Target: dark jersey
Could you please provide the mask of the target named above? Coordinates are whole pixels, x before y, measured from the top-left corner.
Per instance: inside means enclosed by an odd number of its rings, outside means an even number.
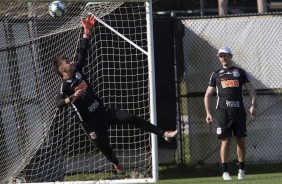
[[[214,87],[216,87],[217,97],[217,103],[216,108],[219,109],[229,109],[240,108],[244,108],[243,99],[243,94],[242,90],[243,84],[249,82],[249,80],[244,70],[241,69],[233,66],[234,67],[228,68],[223,68],[216,71],[212,73],[209,83],[209,86]]]
[[[64,103],[65,98],[66,98],[72,95],[78,90],[84,90],[86,91],[83,97],[78,97],[74,98],[71,104],[78,116],[81,121],[84,121],[88,119],[95,113],[97,109],[103,105],[102,101],[99,97],[95,95],[92,87],[89,83],[86,78],[82,73],[82,69],[86,60],[87,52],[88,39],[84,38],[83,38],[81,43],[79,55],[75,73],[74,74],[71,78],[67,79],[63,79],[62,83],[60,84],[58,88],[57,99],[57,107],[61,107],[67,104]]]

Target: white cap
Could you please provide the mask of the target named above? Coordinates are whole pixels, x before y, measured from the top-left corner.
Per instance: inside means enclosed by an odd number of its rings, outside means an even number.
[[[217,55],[219,55],[219,53],[223,53],[232,54],[231,49],[227,47],[223,47],[219,49]]]

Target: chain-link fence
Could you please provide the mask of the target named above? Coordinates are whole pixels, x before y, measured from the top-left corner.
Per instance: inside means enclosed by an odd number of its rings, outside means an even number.
[[[215,163],[219,162],[219,154],[220,142],[217,138],[216,133],[216,119],[214,119],[215,123],[208,125],[205,120],[206,115],[204,107],[204,95],[208,86],[208,82],[212,72],[220,68],[220,63],[217,59],[216,55],[217,51],[220,47],[226,46],[230,47],[233,53],[233,57],[234,65],[244,69],[247,73],[257,93],[258,116],[254,119],[249,116],[250,100],[245,88],[243,92],[245,106],[248,114],[247,123],[248,137],[246,138],[247,150],[246,160],[250,163],[262,162],[282,162],[282,147],[280,141],[282,138],[282,126],[281,122],[282,116],[282,88],[281,84],[282,62],[282,23],[282,14],[266,14],[264,15],[249,15],[221,17],[187,18],[179,17],[175,19],[182,22],[182,28],[176,26],[176,29],[183,30],[183,63],[177,61],[178,69],[178,75],[181,75],[181,80],[177,82],[179,89],[179,117],[182,127],[183,160],[191,164],[204,163]],[[231,148],[230,161],[237,161],[235,140],[233,138]],[[213,97],[211,106],[213,116],[215,113],[216,97]]]

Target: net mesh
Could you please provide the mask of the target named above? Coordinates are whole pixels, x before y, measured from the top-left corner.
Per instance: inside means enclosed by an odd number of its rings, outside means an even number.
[[[217,101],[216,97],[212,98],[210,107],[213,117],[214,123],[208,127],[205,120],[206,116],[203,99],[208,86],[208,82],[212,72],[220,68],[221,65],[216,56],[219,48],[226,46],[231,48],[233,55],[233,64],[243,69],[247,72],[249,78],[257,93],[257,117],[252,119],[250,115],[249,110],[251,103],[250,98],[246,90],[243,91],[244,102],[247,114],[247,131],[248,136],[246,139],[247,149],[246,162],[251,163],[281,162],[281,146],[278,146],[281,135],[281,124],[280,122],[282,109],[281,106],[281,79],[280,74],[282,70],[281,59],[281,23],[281,13],[275,13],[277,14],[229,16],[229,17],[180,18],[183,24],[183,54],[184,58],[183,67],[183,79],[181,82],[180,89],[182,96],[182,112],[183,123],[186,133],[189,137],[189,147],[186,159],[193,164],[211,164],[219,162],[219,158],[220,142],[217,138],[216,134],[217,128],[217,120],[215,108]],[[236,141],[233,140],[231,146],[230,159],[233,163],[237,164]]]
[[[88,63],[84,70],[97,95],[102,98],[106,106],[126,110],[148,120],[150,119],[149,110],[148,75],[147,55],[140,51],[140,48],[147,51],[147,41],[145,4],[136,2],[132,3],[112,2],[95,3],[77,2],[66,2],[67,13],[60,17],[51,17],[48,12],[48,2],[0,2],[0,81],[0,108],[1,112],[0,127],[0,183],[10,183],[19,181],[31,183],[38,182],[102,180],[111,180],[125,178],[152,178],[150,171],[152,166],[151,157],[150,134],[129,126],[114,126],[108,131],[112,146],[121,161],[129,172],[124,176],[118,176],[112,166],[89,140],[79,124],[72,109],[68,107],[57,109],[55,105],[56,91],[61,79],[56,75],[51,66],[52,59],[60,54],[75,60],[82,35],[81,17],[86,17],[89,12],[140,47],[139,49],[109,29],[103,24],[97,21],[92,32],[88,57]]]

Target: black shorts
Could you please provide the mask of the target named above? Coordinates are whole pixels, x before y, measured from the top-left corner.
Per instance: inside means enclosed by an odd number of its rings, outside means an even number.
[[[112,124],[109,123],[114,122],[116,122],[116,113],[121,111],[114,109],[110,109],[105,107],[101,107],[89,118],[85,122],[81,122],[85,131],[86,131],[88,135],[89,133],[94,132],[97,134],[101,134],[100,136],[107,134],[108,127]],[[118,124],[117,122],[116,124]]]
[[[217,114],[217,120],[218,124],[217,129],[217,135],[219,139],[223,138],[230,137],[234,136],[239,138],[241,137],[245,137],[247,136],[246,123],[246,114],[245,109],[218,109],[216,110]]]

